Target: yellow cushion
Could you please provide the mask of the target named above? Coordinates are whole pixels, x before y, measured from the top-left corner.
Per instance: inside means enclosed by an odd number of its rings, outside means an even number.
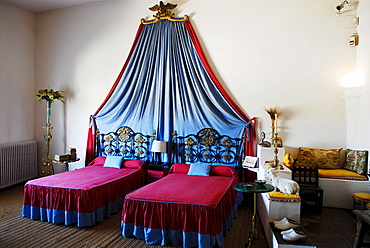
[[[272,191],[268,193],[268,198],[273,201],[286,202],[299,202],[301,199],[299,195],[291,194],[282,193],[277,191]]]
[[[339,158],[340,156],[340,152],[342,148],[336,149],[319,149],[300,147],[298,152],[296,164],[297,166],[306,167],[314,167],[318,164],[318,168],[325,169],[336,169],[340,168]]]
[[[357,200],[363,200],[370,201],[370,193],[360,192],[358,193],[352,193],[353,198],[355,198]]]
[[[343,169],[320,169],[318,170],[319,174],[319,177],[322,178],[329,178],[338,179],[353,180],[366,181],[367,179],[367,177],[359,174],[355,172]]]
[[[284,157],[284,165],[289,168],[292,168],[292,166],[294,162],[294,160],[290,153],[286,153]]]

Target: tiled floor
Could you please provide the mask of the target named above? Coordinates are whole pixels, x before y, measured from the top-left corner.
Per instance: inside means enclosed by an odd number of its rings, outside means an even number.
[[[307,209],[303,209],[301,213],[301,220],[302,228],[308,236],[307,239],[307,243],[313,244],[317,247],[322,248],[328,247],[345,248],[353,247],[354,239],[356,231],[356,220],[351,210],[349,210],[334,208],[324,207],[321,214],[316,213]]]
[[[299,246],[303,247],[334,248],[348,248],[353,247],[356,230],[356,220],[352,210],[335,208],[324,207],[322,213],[318,213],[308,208],[303,207],[301,213],[301,228],[307,236],[307,238],[293,243],[290,243],[283,240],[280,235],[280,231],[275,229],[274,231],[279,243]],[[366,243],[361,247],[370,247],[370,243]],[[369,237],[365,235],[364,241],[369,242]]]

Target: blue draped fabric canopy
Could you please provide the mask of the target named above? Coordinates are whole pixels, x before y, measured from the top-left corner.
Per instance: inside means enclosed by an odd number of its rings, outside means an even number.
[[[181,136],[197,133],[202,128],[214,128],[221,134],[233,137],[242,137],[249,119],[243,116],[232,106],[223,92],[215,85],[214,78],[205,65],[194,42],[188,30],[190,21],[175,21],[163,20],[156,23],[145,25],[141,24],[129,57],[121,73],[106,100],[92,118],[101,133],[113,131],[122,126],[128,126],[139,132],[150,134],[155,130],[157,139],[165,141],[171,141],[174,130]]]

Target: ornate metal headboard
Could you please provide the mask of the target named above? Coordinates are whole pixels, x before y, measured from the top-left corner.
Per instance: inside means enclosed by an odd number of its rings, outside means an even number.
[[[209,128],[204,128],[196,134],[191,134],[183,137],[177,136],[176,132],[173,134],[174,148],[174,162],[181,163],[189,163],[200,162],[211,163],[217,165],[226,165],[239,168],[241,165],[243,157],[243,138],[232,138],[226,135],[220,135],[216,130]]]
[[[151,161],[151,151],[150,151],[153,138],[153,135],[145,135],[141,133],[135,132],[129,127],[124,126],[119,128],[114,132],[110,132],[105,134],[97,132],[96,139],[97,137],[97,149],[96,147],[97,156],[104,156],[111,155],[122,156],[126,159],[131,159],[147,161]]]

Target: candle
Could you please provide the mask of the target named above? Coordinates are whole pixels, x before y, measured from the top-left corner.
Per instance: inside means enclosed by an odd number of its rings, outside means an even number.
[[[276,137],[278,133],[278,116],[279,115],[275,114],[275,133]]]

